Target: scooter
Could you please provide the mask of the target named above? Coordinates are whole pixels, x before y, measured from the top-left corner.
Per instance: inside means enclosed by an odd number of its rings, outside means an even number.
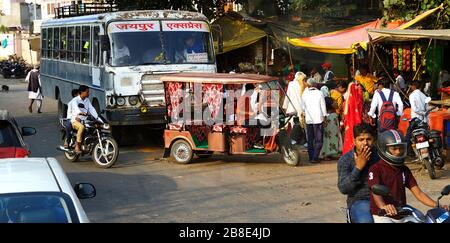
[[[427,211],[426,215],[417,209],[409,205],[400,206],[396,208],[397,214],[404,217],[413,216],[405,219],[407,223],[450,223],[450,213],[444,209],[440,207],[439,201],[442,197],[450,194],[450,185],[448,185],[443,188],[441,192],[441,196],[438,197],[437,202],[437,206]],[[378,184],[371,187],[371,190],[374,194],[385,197],[391,197],[389,190],[386,186]],[[386,216],[386,211],[381,209],[379,215]]]

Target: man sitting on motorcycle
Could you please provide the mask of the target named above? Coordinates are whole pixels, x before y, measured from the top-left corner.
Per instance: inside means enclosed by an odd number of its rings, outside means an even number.
[[[69,146],[69,143],[71,139],[71,134],[72,128],[71,121],[72,111],[74,108],[74,106],[77,106],[75,96],[76,98],[79,94],[79,90],[77,89],[73,89],[71,93],[72,95],[72,100],[68,103],[68,107],[67,111],[66,118],[67,119],[64,124],[66,131],[66,139],[64,143],[64,148],[66,148],[66,150]]]
[[[411,121],[407,130],[406,136],[406,140],[408,144],[408,148],[410,148],[411,140],[411,134],[414,128],[414,126],[418,120],[428,122],[426,115],[427,109],[427,103],[426,101],[427,97],[418,87],[420,86],[420,82],[418,80],[414,80],[409,83],[409,86],[412,92],[411,92],[409,96],[409,100],[411,105]]]
[[[71,119],[72,127],[77,130],[77,133],[75,151],[77,153],[81,153],[81,144],[85,127],[82,122],[86,120],[88,114],[95,118],[100,122],[104,123],[99,117],[95,109],[88,98],[89,96],[89,88],[84,85],[80,85],[79,89],[79,95],[73,99],[75,104],[72,108]]]
[[[412,216],[400,217],[397,213],[396,207],[398,207],[406,205],[406,193],[405,188],[409,189],[418,201],[429,207],[436,207],[438,203],[421,190],[409,168],[404,165],[406,154],[406,148],[407,144],[404,137],[397,130],[389,130],[379,134],[377,141],[378,153],[381,158],[379,162],[370,167],[369,172],[368,184],[370,189],[373,185],[380,184],[386,186],[390,192],[390,197],[385,197],[371,193],[370,200],[371,211],[375,223],[398,223],[410,221]],[[450,210],[448,205],[439,205],[446,210]],[[385,210],[384,214],[381,209]]]
[[[355,147],[340,158],[338,162],[338,187],[341,193],[348,195],[347,200],[347,206],[351,223],[373,223],[373,219],[370,210],[370,191],[367,185],[368,171],[369,167],[379,161],[379,158],[375,148],[372,146],[375,140],[375,136],[374,131],[370,125],[364,123],[354,126],[353,130]]]

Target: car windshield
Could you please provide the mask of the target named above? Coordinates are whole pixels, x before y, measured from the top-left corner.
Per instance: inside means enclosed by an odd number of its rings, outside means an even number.
[[[187,64],[214,63],[213,49],[210,39],[209,27],[205,22],[199,21],[185,22],[187,21],[163,21],[163,28],[160,30],[158,21],[134,21],[132,22],[113,22],[109,27],[112,44],[112,66],[133,66],[155,64],[175,64],[180,63]]]
[[[54,193],[51,195],[45,195],[41,193],[20,193],[18,194],[10,194],[0,195],[0,223],[72,223],[76,219],[70,214],[71,208],[74,212],[73,204],[65,202],[67,201],[61,196]]]
[[[11,123],[5,120],[0,120],[0,147],[16,147],[20,146],[20,143],[18,138]]]

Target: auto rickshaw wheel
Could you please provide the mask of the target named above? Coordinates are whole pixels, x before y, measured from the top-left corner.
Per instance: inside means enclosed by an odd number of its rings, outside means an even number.
[[[191,147],[189,143],[187,141],[183,140],[178,140],[172,145],[171,150],[171,158],[176,162],[180,164],[187,164],[191,162],[193,156],[193,152]]]

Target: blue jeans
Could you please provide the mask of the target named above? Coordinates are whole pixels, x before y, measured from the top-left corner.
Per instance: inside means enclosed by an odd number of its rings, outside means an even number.
[[[318,161],[320,153],[322,148],[323,142],[323,134],[324,128],[323,123],[320,124],[307,124],[307,134],[308,152],[309,158],[311,162],[311,160]]]
[[[370,211],[370,200],[357,200],[359,201],[354,201],[352,205],[350,207],[350,214],[351,222],[354,223],[374,223],[374,221],[372,215]]]

